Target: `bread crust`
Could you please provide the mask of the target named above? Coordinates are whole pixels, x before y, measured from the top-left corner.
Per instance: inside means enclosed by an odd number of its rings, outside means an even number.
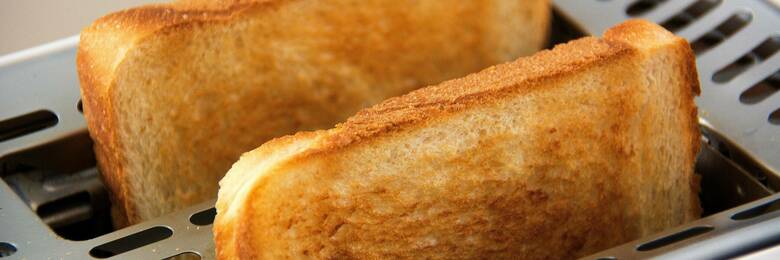
[[[513,63],[497,65],[461,79],[450,80],[437,85],[414,91],[401,97],[393,97],[377,105],[359,112],[344,123],[336,127],[343,129],[330,135],[320,147],[307,153],[304,157],[330,153],[382,135],[391,133],[396,130],[423,124],[427,120],[436,119],[475,106],[489,104],[508,95],[521,95],[543,85],[539,83],[558,79],[564,75],[609,62],[621,56],[631,53],[632,49],[622,42],[609,40],[601,41],[594,38],[580,39],[577,45],[588,45],[593,47],[592,52],[581,56],[576,52],[574,44],[558,46],[556,51],[544,50],[532,56],[521,59]],[[495,78],[514,72],[520,78],[516,84],[504,85],[500,82],[496,82]],[[491,74],[490,80],[485,80],[484,74]],[[518,85],[528,86],[524,88],[515,87]]]
[[[489,104],[508,95],[522,94],[532,91],[546,81],[557,80],[564,75],[575,73],[596,66],[607,63],[624,55],[635,53],[636,48],[630,44],[632,37],[642,37],[641,32],[658,29],[654,24],[641,20],[630,20],[612,28],[606,32],[603,41],[593,37],[585,37],[577,42],[556,46],[556,50],[543,50],[532,56],[522,58],[512,63],[502,64],[488,68],[460,79],[449,80],[440,84],[413,91],[404,96],[390,98],[375,106],[362,110],[342,124],[336,126],[344,130],[331,135],[318,149],[308,152],[306,156],[314,156],[319,153],[326,154],[361,141],[366,140],[412,125],[419,125],[426,120],[436,118],[474,106]],[[690,89],[680,89],[678,94],[683,96],[686,103],[681,105],[689,110],[692,116],[690,121],[691,133],[698,133],[697,109],[692,97],[700,95],[700,86],[695,68],[695,57],[686,40],[676,37],[676,48],[685,59],[689,69],[682,72]],[[513,85],[504,85],[496,79],[506,74],[515,74],[519,79]],[[695,153],[690,156],[694,159],[699,149],[698,134],[692,134],[691,138]],[[517,85],[527,86],[522,88]]]
[[[601,40],[590,36],[517,61],[492,67],[472,75],[415,91],[403,96],[389,99],[377,105],[359,112],[345,122],[330,130],[305,133],[273,140],[253,151],[244,155],[236,165],[242,164],[245,159],[286,149],[297,141],[313,143],[282,159],[260,172],[256,172],[235,166],[220,183],[221,188],[217,205],[218,212],[214,227],[218,259],[253,259],[264,258],[259,252],[274,245],[260,245],[261,241],[270,241],[261,235],[260,229],[267,228],[268,209],[259,202],[289,172],[298,167],[321,167],[325,173],[338,172],[329,168],[336,159],[359,147],[374,145],[382,139],[400,131],[413,131],[446,119],[463,111],[494,104],[499,100],[514,96],[522,96],[546,90],[550,86],[562,86],[554,83],[569,80],[579,72],[649,52],[643,44],[651,43],[657,39],[671,42],[657,48],[669,48],[686,64],[678,74],[685,76],[677,94],[683,101],[678,107],[685,115],[688,131],[681,134],[691,142],[681,145],[691,152],[683,161],[690,168],[686,176],[692,192],[683,195],[692,206],[679,213],[686,222],[700,215],[697,196],[698,182],[692,172],[692,168],[699,149],[699,135],[695,104],[692,98],[700,93],[694,57],[686,41],[649,22],[641,20],[630,20],[609,30]],[[634,238],[632,234],[658,228],[637,226],[634,231],[625,231],[623,239]],[[374,258],[378,255],[337,255],[336,258]],[[621,110],[637,110],[628,103],[625,107],[616,107],[617,114],[626,114]],[[553,143],[539,149],[543,151],[554,151],[559,147]],[[544,193],[530,197],[546,200]],[[382,255],[386,257],[404,257],[404,255]],[[625,157],[632,157],[631,151],[625,151]],[[608,199],[621,200],[619,194]],[[331,175],[319,177],[327,179]],[[513,81],[507,80],[510,74]],[[626,214],[643,214],[634,212]]]
[[[122,158],[117,151],[123,150],[122,140],[117,135],[117,120],[122,119],[113,107],[111,86],[114,86],[113,70],[120,65],[116,64],[123,59],[117,50],[125,50],[153,34],[162,33],[166,30],[179,30],[196,23],[202,23],[227,21],[256,5],[278,5],[288,0],[263,1],[241,1],[222,8],[209,8],[197,5],[167,4],[144,6],[110,14],[99,19],[82,32],[80,41],[88,44],[80,44],[77,53],[77,66],[81,87],[84,114],[90,130],[90,135],[94,141],[98,165],[101,172],[111,174],[102,174],[103,181],[108,187],[112,197],[114,225],[121,227],[141,221],[133,202],[133,194],[126,183],[127,175]],[[118,39],[116,48],[108,49],[114,53],[106,54],[96,47],[106,34],[113,34]]]
[[[260,0],[238,1],[201,1],[192,0],[176,2],[171,4],[150,5],[118,12],[100,18],[82,32],[77,57],[77,67],[81,83],[85,114],[91,135],[95,142],[95,151],[104,180],[112,195],[117,227],[139,222],[145,219],[139,208],[138,188],[133,188],[129,181],[135,173],[128,169],[132,164],[126,155],[130,141],[122,139],[120,129],[129,119],[127,114],[120,112],[119,96],[122,89],[117,85],[120,80],[118,71],[134,66],[127,64],[128,55],[137,54],[139,46],[163,36],[177,34],[185,34],[196,29],[212,25],[229,24],[246,16],[253,15],[261,16],[266,12],[283,9],[288,5],[306,2],[305,0]],[[549,2],[545,1],[534,1],[534,14],[538,21],[548,21]],[[542,37],[535,35],[531,45],[543,46]],[[481,55],[488,56],[500,54],[505,51],[491,50]],[[546,25],[531,25],[537,28],[546,28]],[[225,157],[225,154],[216,154],[215,157]],[[539,29],[543,36],[547,29]],[[494,24],[477,26],[495,26]],[[517,51],[509,49],[509,53]]]

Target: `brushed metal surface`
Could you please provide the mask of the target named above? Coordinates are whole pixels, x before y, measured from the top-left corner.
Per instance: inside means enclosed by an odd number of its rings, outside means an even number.
[[[768,113],[780,106],[780,94],[775,94],[759,104],[750,106],[739,102],[739,93],[780,68],[780,55],[775,55],[725,84],[714,83],[711,79],[713,73],[751,49],[768,35],[778,31],[779,18],[777,6],[765,1],[734,1],[724,0],[722,4],[679,32],[684,37],[694,41],[736,10],[748,10],[755,16],[749,25],[718,46],[698,57],[699,70],[704,94],[697,99],[702,126],[723,144],[711,144],[700,157],[700,161],[711,160],[706,166],[712,169],[699,169],[708,180],[715,180],[721,184],[734,183],[717,189],[728,195],[719,200],[723,207],[740,206],[679,227],[608,250],[593,256],[615,256],[619,258],[658,257],[740,256],[752,257],[744,250],[780,233],[780,210],[745,221],[730,220],[732,214],[778,197],[750,172],[715,151],[722,145],[756,163],[763,172],[777,174],[780,146],[777,142],[779,126],[768,124],[766,120]],[[0,121],[39,109],[50,110],[58,116],[59,122],[56,126],[6,141],[0,142],[0,160],[68,137],[85,133],[85,122],[76,107],[79,96],[74,60],[77,37],[71,37],[58,42],[0,57]],[[193,252],[208,260],[214,257],[211,225],[199,226],[189,222],[190,215],[212,208],[213,200],[184,210],[85,241],[72,241],[57,237],[4,182],[0,182],[0,241],[12,244],[18,251],[7,259],[90,259],[89,251],[96,246],[157,226],[164,226],[174,231],[171,237],[118,255],[110,259],[160,259],[187,252]],[[627,0],[598,1],[594,0],[553,0],[556,9],[588,34],[601,34],[607,27],[629,18],[624,9],[632,2]],[[713,231],[654,250],[637,252],[636,245],[698,225],[714,226]],[[668,1],[641,16],[661,23],[695,0]],[[764,196],[771,196],[752,203],[745,202]],[[768,251],[775,252],[770,247],[756,253]],[[770,0],[777,5],[780,0]]]

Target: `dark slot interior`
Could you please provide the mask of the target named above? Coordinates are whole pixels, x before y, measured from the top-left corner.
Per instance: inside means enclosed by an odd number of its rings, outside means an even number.
[[[83,104],[81,99],[77,102],[77,106],[76,107],[79,112],[83,114]]]
[[[5,257],[13,255],[17,250],[15,246],[12,244],[5,242],[0,242],[0,257]]]
[[[213,222],[217,212],[216,213],[216,208],[211,208],[194,214],[188,219],[191,223],[196,225],[201,226],[211,225]]]
[[[721,43],[726,37],[722,33],[715,31],[711,31],[702,36],[698,40],[694,41],[690,44],[694,52],[697,56],[709,49]]]
[[[33,169],[33,170],[11,173],[3,179],[23,199],[45,224],[49,226],[56,234],[65,239],[79,241],[87,240],[114,231],[110,219],[110,208],[107,195],[95,169],[89,169],[73,173],[62,174],[46,173]]]
[[[0,176],[4,176],[16,172],[37,170],[49,173],[53,175],[68,174],[95,167],[96,161],[93,151],[93,142],[86,130],[57,139],[50,142],[6,155],[0,158]]]
[[[777,199],[746,210],[734,214],[731,218],[735,220],[745,220],[753,218],[772,212],[777,211],[780,207],[780,199]]]
[[[640,0],[636,1],[627,7],[626,12],[629,16],[639,16],[646,13],[655,8],[666,0]]]
[[[700,0],[695,2],[676,15],[660,24],[669,31],[676,32],[688,25],[713,9],[721,3],[721,0]]]
[[[58,213],[68,209],[77,208],[84,206],[91,211],[90,200],[89,193],[85,192],[79,192],[64,198],[47,203],[42,205],[37,208],[36,212],[42,219],[46,219],[56,215]]]
[[[53,112],[46,110],[40,110],[5,120],[0,121],[0,142],[35,132],[36,131],[56,125],[58,122],[58,118]]]
[[[780,125],[780,108],[779,108],[772,113],[771,113],[768,119],[768,121],[772,124],[776,125]]]
[[[715,31],[716,30],[726,36],[730,36],[734,34],[747,25],[752,19],[752,14],[745,11],[740,11],[729,17],[726,21],[725,21],[716,27]]]
[[[88,240],[113,231],[110,215],[110,203],[95,166],[96,162],[92,150],[93,144],[86,131],[83,131],[42,145],[3,156],[0,160],[0,176],[41,219],[46,224],[58,235],[64,239],[78,241]]]
[[[550,31],[548,42],[546,48],[549,49],[553,48],[555,45],[568,42],[568,41],[580,38],[586,36],[582,31],[569,21],[555,9],[553,9]]]
[[[177,260],[182,259],[193,260],[202,259],[202,258],[199,254],[192,252],[186,252],[169,257],[162,259],[163,260]]]
[[[748,24],[752,19],[752,14],[744,11],[739,11],[720,24],[714,29],[692,43],[691,46],[697,56],[698,55],[716,46],[737,32]]]
[[[724,83],[729,81],[739,75],[746,70],[759,62],[756,57],[752,53],[748,53],[730,64],[714,73],[712,77],[712,80],[719,83]]]
[[[726,146],[719,143],[702,143],[701,150],[696,160],[695,171],[701,175],[701,185],[700,202],[703,210],[702,218],[770,195],[773,193],[754,176],[750,173],[745,172],[742,168],[730,161],[724,153],[728,154],[730,150]],[[709,133],[705,132],[705,136]]]
[[[760,44],[749,52],[730,64],[714,73],[712,78],[714,82],[722,83],[730,81],[737,76],[749,68],[762,62],[770,57],[780,49],[780,36],[772,36],[765,40]]]
[[[776,53],[780,47],[780,35],[772,35],[762,42],[762,43],[751,51],[762,61],[767,59]]]
[[[101,210],[90,218],[60,227],[52,229],[61,237],[69,240],[80,241],[88,240],[111,232],[114,230],[112,226],[108,209],[104,211]]]
[[[45,218],[59,211],[64,208],[68,208],[75,205],[84,204],[89,204],[89,193],[85,192],[80,192],[73,195],[67,197],[44,204],[38,207],[37,213],[41,218]]]
[[[174,232],[169,228],[161,226],[158,226],[138,232],[133,234],[95,247],[90,250],[89,254],[96,258],[106,258],[118,255],[131,250],[163,240],[172,236]]]
[[[723,210],[740,206],[775,193],[780,189],[780,176],[775,175],[771,170],[758,163],[748,155],[743,152],[736,144],[725,141],[722,137],[706,128],[701,128],[702,136],[708,138],[697,159],[696,171],[705,174],[710,173],[702,179],[702,190],[710,190],[714,192],[704,192],[708,195],[701,197],[711,199],[711,205],[718,205],[724,207]],[[703,158],[714,158],[710,156],[701,156],[708,154],[715,154],[724,159],[710,159],[709,162]],[[716,183],[719,186],[711,187],[704,184],[709,182]],[[740,203],[727,203],[735,198],[739,199]],[[709,207],[702,202],[706,213]],[[700,166],[706,166],[710,169],[700,169]],[[759,194],[744,196],[758,191]],[[715,153],[707,152],[711,150],[716,151]],[[739,192],[731,192],[735,190]]]
[[[780,71],[773,74],[765,79],[759,82],[750,88],[743,92],[740,96],[740,102],[747,104],[755,104],[760,102],[764,100],[775,93],[780,89]]]
[[[687,26],[697,18],[685,12],[682,12],[661,23],[661,26],[668,30],[672,32],[676,32],[683,28]]]
[[[680,241],[700,235],[708,232],[713,230],[715,228],[708,226],[699,226],[690,228],[680,232],[657,239],[640,245],[635,250],[642,251],[648,251],[660,248]]]

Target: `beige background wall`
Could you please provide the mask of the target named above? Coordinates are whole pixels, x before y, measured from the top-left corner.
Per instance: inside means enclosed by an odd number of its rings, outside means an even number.
[[[0,56],[13,52],[77,34],[83,28],[99,17],[113,11],[152,2],[165,2],[160,0],[0,0]]]

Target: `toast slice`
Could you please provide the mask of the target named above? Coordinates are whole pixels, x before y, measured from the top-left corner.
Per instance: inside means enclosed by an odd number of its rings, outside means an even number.
[[[535,52],[545,44],[550,12],[548,1],[482,0],[469,1],[451,0],[401,1],[372,0],[257,0],[253,1],[182,1],[171,4],[147,6],[111,14],[98,20],[82,32],[77,61],[86,118],[103,178],[111,192],[118,226],[142,221],[216,196],[219,181],[239,156],[272,138],[299,131],[329,128],[363,108],[419,87],[462,76],[492,65]]]
[[[700,136],[693,97],[700,92],[693,54],[687,42],[651,22],[632,19],[609,30],[602,39],[587,37],[461,78],[415,91],[363,110],[333,129],[298,134],[275,139],[242,156],[221,181],[214,229],[217,253],[219,259],[338,258],[436,258],[572,259],[699,218],[700,210],[697,194],[698,182],[693,171]]]

